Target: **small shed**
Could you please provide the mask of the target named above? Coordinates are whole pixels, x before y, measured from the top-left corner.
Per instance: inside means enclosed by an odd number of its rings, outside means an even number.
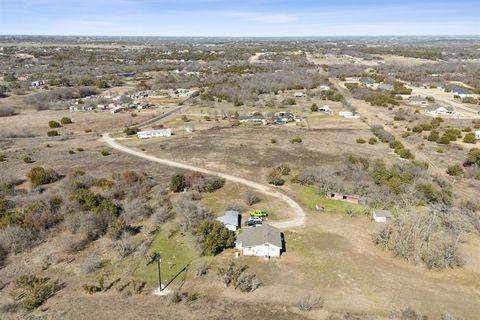
[[[373,213],[373,220],[374,218],[375,222],[382,223],[386,223],[390,221],[392,219],[392,215],[390,211],[388,210],[375,210]]]
[[[228,210],[230,211],[226,211],[224,215],[217,218],[216,220],[222,222],[225,226],[228,229],[232,231],[237,231],[240,227],[240,214],[238,211],[232,210]]]

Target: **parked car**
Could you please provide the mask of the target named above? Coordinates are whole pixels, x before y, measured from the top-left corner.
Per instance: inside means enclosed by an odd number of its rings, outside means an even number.
[[[259,217],[249,217],[248,221],[249,219],[249,221],[260,222],[260,223],[263,222],[263,219]]]
[[[255,217],[259,217],[263,218],[268,217],[268,213],[264,211],[260,210],[256,210],[250,214],[250,216]]]
[[[246,220],[248,221],[245,221],[245,226],[250,227],[256,227],[258,225],[262,225],[262,222],[250,220]]]

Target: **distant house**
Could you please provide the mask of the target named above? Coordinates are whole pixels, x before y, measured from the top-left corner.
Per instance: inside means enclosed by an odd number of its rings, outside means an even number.
[[[475,132],[475,136],[476,140],[480,140],[480,130],[476,130]]]
[[[77,105],[70,106],[69,109],[70,111],[77,112],[83,112],[92,111],[96,108],[94,106],[82,104],[75,104]]]
[[[342,111],[338,113],[340,114],[339,115],[347,119],[359,119],[360,117],[360,115],[358,113],[349,111]]]
[[[343,201],[356,204],[365,204],[365,200],[362,197],[354,195],[347,195],[335,192],[329,191],[331,192],[327,192],[326,196],[331,199],[336,200]]]
[[[445,107],[436,105],[428,108],[427,109],[427,114],[434,115],[452,115],[454,114],[454,110],[453,107],[449,106],[450,107]]]
[[[390,211],[386,210],[375,210],[373,213],[373,218],[375,222],[384,223],[388,222],[392,219],[392,215]]]
[[[111,109],[110,108],[110,112],[114,114],[117,113],[121,112],[126,110],[126,108],[122,106],[118,105],[116,106]]]
[[[375,80],[371,79],[373,78],[368,77],[364,77],[360,79],[360,82],[365,85],[369,87],[371,87],[375,84]]]
[[[330,89],[331,88],[327,85],[322,85],[318,88],[322,91],[329,91]]]
[[[34,88],[35,88],[45,85],[45,81],[43,80],[38,80],[36,81],[32,81],[31,83],[31,87]]]
[[[267,120],[262,116],[240,116],[238,119],[240,123],[245,124],[267,125]]]
[[[306,97],[306,94],[302,92],[295,92],[294,95],[294,97],[300,98],[302,97]]]
[[[412,96],[408,98],[409,103],[413,105],[420,106],[427,106],[428,104],[428,100],[425,98],[421,96]]]
[[[334,114],[333,113],[333,112],[329,106],[328,105],[324,105],[324,106],[318,108],[318,112],[320,112],[330,115]]]
[[[225,226],[228,229],[232,231],[237,231],[240,227],[240,214],[238,211],[230,210],[224,213],[224,215],[217,218],[216,220],[222,222]]]
[[[157,137],[169,137],[173,134],[172,133],[171,129],[160,129],[158,130],[142,131],[137,133],[138,138],[141,139],[145,139]]]
[[[461,86],[454,84],[449,84],[445,86],[444,91],[448,92],[452,92],[452,93],[461,97],[462,98],[468,97],[472,96],[472,92],[469,90]]]
[[[186,127],[185,130],[187,133],[193,133],[194,132],[194,128],[192,127]]]
[[[381,83],[378,87],[379,90],[390,92],[394,90],[394,86],[392,84],[388,84],[384,83],[382,85]]]
[[[267,259],[271,257],[278,257],[281,255],[283,248],[283,244],[282,235],[279,229],[276,228],[267,224],[263,224],[263,225],[255,227],[243,229],[236,239],[235,246],[236,248],[242,250],[245,256],[254,256],[263,257]]]

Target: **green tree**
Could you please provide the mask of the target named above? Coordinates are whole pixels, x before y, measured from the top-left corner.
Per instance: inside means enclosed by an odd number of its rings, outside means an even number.
[[[184,190],[185,186],[185,176],[183,175],[175,175],[171,177],[170,184],[170,190],[174,192],[180,192]]]
[[[60,123],[63,125],[71,124],[73,123],[71,119],[68,117],[63,117],[62,119],[61,117]]]
[[[197,239],[201,249],[203,255],[216,255],[220,253],[225,249],[230,248],[234,246],[235,238],[235,233],[226,228],[221,222],[214,220],[204,220],[193,232]]]
[[[310,108],[311,111],[313,112],[317,112],[318,110],[318,105],[315,103],[313,103]]]

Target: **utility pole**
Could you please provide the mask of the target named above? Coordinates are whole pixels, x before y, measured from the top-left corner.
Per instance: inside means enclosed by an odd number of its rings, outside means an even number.
[[[157,262],[158,278],[158,282],[159,292],[161,292],[163,290],[161,282],[161,256],[160,252],[155,252],[149,257],[149,261],[147,262],[147,266],[154,262],[155,261]]]

